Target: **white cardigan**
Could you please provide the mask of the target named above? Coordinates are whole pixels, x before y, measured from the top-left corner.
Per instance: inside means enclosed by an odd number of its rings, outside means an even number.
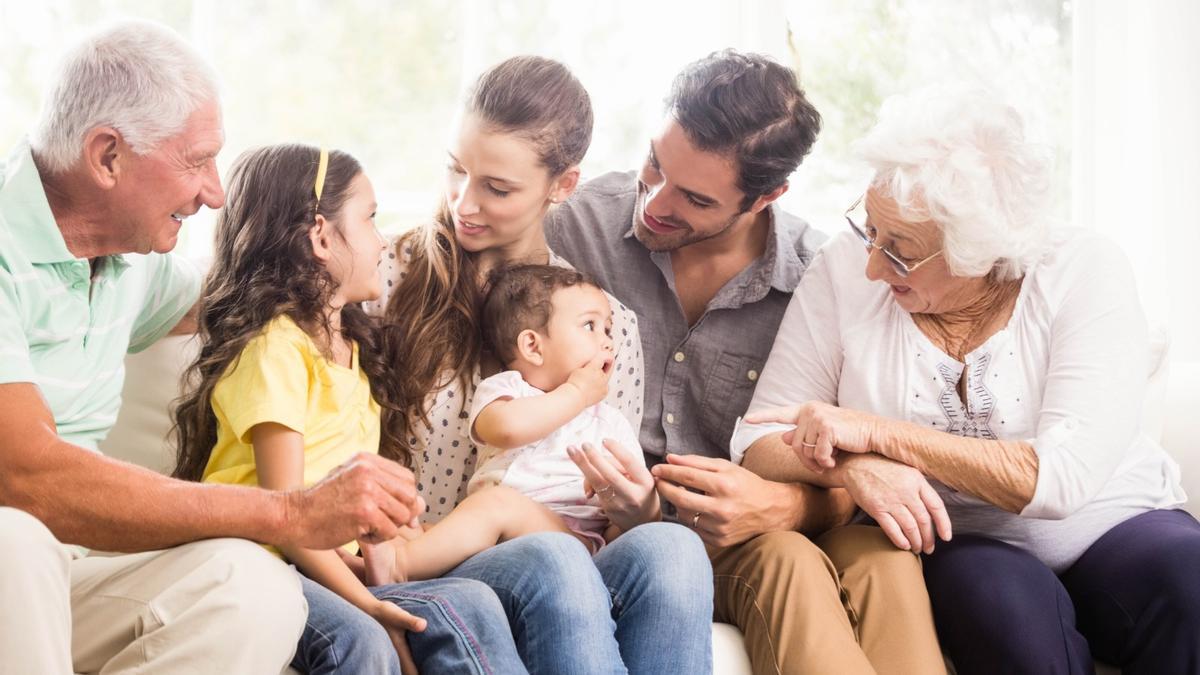
[[[1058,572],[1067,568],[1104,532],[1128,518],[1151,509],[1175,507],[1185,502],[1177,464],[1141,429],[1140,416],[1149,368],[1147,330],[1129,263],[1116,244],[1083,230],[1057,230],[1044,257],[1026,273],[1009,323],[959,363],[935,347],[891,297],[887,285],[865,279],[866,251],[850,233],[833,238],[816,256],[791,301],[751,403],[751,410],[815,400],[929,426],[948,433],[979,438],[1024,440],[1033,445],[1040,461],[1033,499],[1018,516],[932,480],[945,501],[956,533],[985,534],[1027,550]],[[739,424],[731,443],[731,455],[738,463],[753,441],[784,426]],[[962,376],[967,377],[965,408],[955,387]]]

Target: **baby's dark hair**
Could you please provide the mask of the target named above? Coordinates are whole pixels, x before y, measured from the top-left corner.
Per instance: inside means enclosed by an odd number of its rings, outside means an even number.
[[[502,364],[507,365],[516,359],[518,337],[523,330],[531,329],[544,332],[553,312],[552,297],[557,290],[582,285],[597,285],[577,270],[551,265],[524,264],[498,268],[489,275],[489,290],[483,304],[482,323],[485,345]]]

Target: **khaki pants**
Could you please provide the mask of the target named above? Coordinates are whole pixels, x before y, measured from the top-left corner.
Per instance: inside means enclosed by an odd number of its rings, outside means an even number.
[[[296,574],[253,542],[230,539],[206,540],[163,551],[107,557],[96,555],[76,560],[39,520],[22,511],[0,507],[0,664],[0,673],[62,674],[67,673],[278,673],[289,663],[305,623],[307,610]]]
[[[745,635],[746,646],[755,675],[800,673],[849,675],[859,673],[944,674],[946,670],[935,633],[928,594],[925,587],[919,557],[894,547],[879,528],[856,525],[833,529],[814,541],[796,532],[767,533],[736,546],[710,550],[715,580],[715,620],[736,624]]]

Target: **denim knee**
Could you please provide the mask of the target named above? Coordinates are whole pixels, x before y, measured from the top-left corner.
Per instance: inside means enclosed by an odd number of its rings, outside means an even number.
[[[711,609],[713,586],[713,576],[711,564],[702,540],[694,531],[681,525],[664,522],[641,524],[620,536],[637,556],[637,573],[654,580],[652,584],[647,584],[646,590],[661,596],[664,601],[668,601],[673,605],[706,605]]]

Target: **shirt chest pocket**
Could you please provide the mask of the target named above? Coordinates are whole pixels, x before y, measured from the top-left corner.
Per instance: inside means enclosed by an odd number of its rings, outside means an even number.
[[[762,365],[759,359],[751,356],[723,353],[714,364],[704,382],[704,390],[702,398],[700,426],[707,439],[722,449],[723,454],[727,454],[729,442],[732,436],[736,418],[745,413],[752,398]]]

